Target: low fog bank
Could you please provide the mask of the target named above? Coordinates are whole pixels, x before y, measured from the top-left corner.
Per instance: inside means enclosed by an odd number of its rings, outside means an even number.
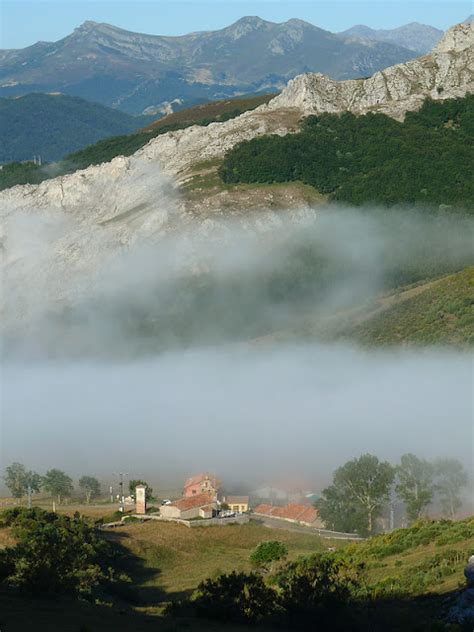
[[[100,226],[101,236],[88,236],[92,253],[76,255],[71,237],[55,246],[41,243],[45,231],[52,242],[65,225],[58,221],[42,231],[37,219],[21,217],[10,233],[10,248],[28,259],[27,274],[14,274],[21,269],[14,261],[4,276],[5,311],[5,356],[72,357],[137,357],[172,349],[247,340],[293,325],[306,315],[316,318],[368,301],[381,292],[458,270],[474,261],[474,219],[453,214],[405,209],[372,209],[358,210],[330,206],[296,212],[248,213],[244,218],[192,220],[150,239],[138,239],[119,249],[101,248],[105,228]],[[30,230],[41,244],[25,248],[24,239]],[[17,235],[23,236],[22,249],[13,246]],[[60,253],[68,254],[64,262]]]
[[[395,463],[403,453],[412,452],[427,458],[442,456],[460,458],[472,475],[472,363],[468,354],[445,350],[363,351],[352,347],[314,343],[271,346],[248,342],[293,325],[309,314],[313,319],[370,300],[378,293],[463,268],[473,261],[473,219],[446,213],[377,209],[353,210],[329,206],[295,212],[274,212],[182,221],[175,213],[172,227],[165,207],[139,225],[141,215],[123,223],[108,219],[77,228],[75,221],[49,213],[47,226],[39,215],[13,217],[7,239],[8,265],[3,277],[4,308],[0,469],[14,460],[40,472],[56,466],[75,476],[95,475],[111,482],[113,472],[124,471],[134,478],[147,478],[156,488],[181,485],[183,477],[201,470],[216,472],[226,484],[302,478],[319,490],[330,480],[333,470],[347,460],[368,451]],[[151,234],[144,230],[155,220]]]
[[[470,355],[436,350],[367,352],[345,346],[299,345],[272,347],[253,345],[227,346],[216,348],[165,353],[152,359],[123,362],[49,362],[41,364],[5,363],[3,367],[3,388],[1,466],[17,460],[38,471],[57,466],[73,475],[93,474],[112,481],[112,472],[126,471],[131,478],[145,477],[158,488],[180,487],[183,477],[197,471],[214,471],[229,485],[236,482],[256,483],[297,477],[318,490],[329,480],[335,467],[367,451],[394,462],[406,451],[427,458],[446,456],[460,458],[472,476],[473,433],[472,366]]]

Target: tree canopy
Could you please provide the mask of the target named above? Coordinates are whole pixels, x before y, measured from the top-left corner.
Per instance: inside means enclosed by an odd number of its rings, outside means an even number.
[[[99,481],[95,477],[91,476],[82,476],[79,481],[79,487],[84,491],[86,498],[86,502],[89,503],[91,499],[100,495],[101,490]]]
[[[400,462],[396,469],[397,479],[396,491],[399,498],[403,500],[409,520],[414,521],[418,519],[422,514],[424,509],[430,504],[433,498],[434,489],[433,476],[433,466],[427,461],[419,458],[415,455],[410,453],[402,455]]]
[[[380,461],[375,455],[365,454],[358,458],[352,459],[335,471],[332,485],[323,490],[323,496],[316,504],[322,519],[328,524],[338,529],[343,523],[350,531],[354,530],[364,535],[374,533],[375,527],[375,520],[380,514],[384,505],[388,500],[391,487],[394,477],[394,468],[387,462]]]
[[[6,485],[14,498],[21,498],[28,493],[36,493],[40,491],[41,483],[42,483],[41,478],[38,474],[32,471],[27,471],[24,465],[17,462],[15,462],[6,468],[4,480]]]
[[[462,98],[439,101],[426,100],[419,112],[408,112],[403,123],[382,114],[369,113],[360,117],[348,112],[340,114],[323,114],[304,119],[299,133],[294,134],[265,136],[241,143],[227,153],[220,171],[221,178],[227,183],[271,183],[298,180],[311,185],[332,200],[357,205],[375,203],[390,206],[402,203],[413,203],[425,206],[444,204],[458,206],[472,213],[474,198],[474,180],[471,175],[474,162],[474,94]]]
[[[463,465],[457,459],[449,458],[439,458],[434,463],[435,489],[441,504],[443,511],[449,518],[453,519],[462,505],[461,494],[462,489],[468,485],[468,475]]]
[[[59,504],[66,497],[70,496],[73,490],[73,481],[66,473],[58,469],[54,468],[47,471],[43,478],[42,483],[43,488],[54,496],[56,496]]]

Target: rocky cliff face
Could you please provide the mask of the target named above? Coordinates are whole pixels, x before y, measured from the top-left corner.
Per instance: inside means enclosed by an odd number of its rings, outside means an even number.
[[[368,79],[337,82],[322,74],[303,74],[290,81],[286,89],[267,106],[272,110],[287,107],[298,107],[305,115],[332,112],[350,111],[359,114],[374,111],[382,112],[397,119],[403,119],[406,112],[418,109],[425,98],[442,99],[464,96],[474,90],[474,44],[473,27],[472,23],[458,25],[449,30],[430,54],[405,63],[393,66],[375,74]]]
[[[11,322],[34,313],[40,301],[66,304],[90,286],[99,269],[109,264],[117,254],[139,243],[155,243],[168,235],[189,230],[187,239],[192,252],[192,239],[226,239],[217,219],[203,215],[191,218],[185,203],[173,185],[185,182],[197,164],[220,158],[236,143],[269,133],[285,134],[296,130],[300,117],[308,114],[349,110],[356,113],[379,111],[401,119],[406,111],[418,108],[426,96],[439,99],[461,96],[473,90],[473,58],[472,25],[458,25],[448,32],[432,54],[404,64],[394,66],[365,80],[337,82],[319,74],[302,75],[291,81],[283,92],[268,104],[232,120],[203,127],[196,126],[157,137],[131,157],[119,157],[108,163],[44,182],[39,185],[18,186],[0,193],[0,210],[3,228],[4,290],[15,309],[11,314]],[[253,219],[246,217],[241,220],[247,229],[264,232],[278,220],[275,213],[269,212]]]

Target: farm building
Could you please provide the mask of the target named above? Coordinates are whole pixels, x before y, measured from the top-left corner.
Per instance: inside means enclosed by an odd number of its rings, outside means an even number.
[[[319,518],[317,510],[315,508],[308,505],[296,503],[291,503],[284,506],[278,506],[267,504],[261,504],[256,506],[253,514],[274,518],[318,528],[323,528],[323,524]]]
[[[206,473],[202,473],[191,477],[186,480],[184,485],[183,496],[186,498],[191,497],[205,493],[209,494],[215,500],[217,499],[217,495],[220,483],[215,476]]]
[[[236,513],[246,513],[249,509],[249,496],[224,496],[223,501],[229,506],[229,510]]]
[[[165,518],[170,518],[189,519],[201,517],[202,518],[209,518],[213,516],[217,509],[217,504],[212,496],[207,493],[203,493],[191,497],[183,498],[161,507],[160,512],[161,516]]]

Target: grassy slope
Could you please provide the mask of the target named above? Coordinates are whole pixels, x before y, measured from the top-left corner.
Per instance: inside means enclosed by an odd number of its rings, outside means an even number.
[[[209,119],[216,121],[226,120],[233,117],[236,111],[242,112],[253,109],[269,101],[277,95],[275,94],[267,94],[216,101],[207,103],[178,111],[168,115],[152,123],[141,131],[149,131],[176,124],[190,124]]]
[[[341,335],[368,344],[382,345],[389,344],[435,344],[463,346],[474,343],[474,267],[470,267],[463,271],[443,278],[434,283],[426,284],[426,290],[422,285],[406,300],[395,300],[384,310],[363,322],[349,327]]]
[[[278,534],[262,525],[252,522],[247,525],[229,525],[222,527],[189,529],[180,525],[149,522],[142,524],[133,524],[112,533],[109,537],[117,538],[119,542],[135,555],[144,560],[143,574],[139,578],[138,592],[143,591],[152,586],[166,594],[165,599],[180,597],[185,593],[191,591],[204,579],[222,572],[229,572],[233,570],[251,571],[249,559],[250,552],[259,542],[270,539],[277,539],[286,543],[290,559],[324,549],[327,545],[316,536],[279,530]]]
[[[154,523],[132,523],[116,531],[108,531],[105,537],[112,539],[131,554],[125,570],[132,579],[135,605],[116,604],[113,608],[63,600],[58,601],[7,599],[0,594],[0,624],[4,623],[6,630],[30,630],[34,620],[35,630],[56,630],[76,632],[80,630],[178,630],[220,630],[219,624],[186,620],[168,622],[160,617],[159,602],[181,597],[193,589],[204,578],[234,569],[250,570],[248,557],[252,548],[262,540],[277,539],[287,544],[290,559],[326,548],[331,542],[304,534],[281,531],[276,532],[254,523],[248,525],[193,529],[179,525]],[[369,583],[389,577],[412,576],[420,565],[432,559],[436,554],[455,549],[461,554],[453,572],[423,591],[421,602],[385,602],[378,607],[373,620],[378,624],[372,629],[409,630],[406,626],[419,616],[430,617],[446,594],[457,589],[459,583],[463,581],[463,567],[466,559],[474,550],[474,535],[442,542],[436,534],[424,539],[424,543],[415,542],[399,552],[381,556],[376,552],[393,542],[394,534],[378,536],[362,544],[349,545],[349,550],[355,551],[358,559],[367,563]],[[3,529],[0,533],[0,547],[11,544],[11,539],[7,531]],[[400,540],[400,536],[411,532],[401,529],[394,536]],[[248,629],[225,625],[229,631]],[[392,626],[384,628],[389,612]],[[453,524],[453,534],[458,525]],[[474,527],[472,518],[468,524]]]

